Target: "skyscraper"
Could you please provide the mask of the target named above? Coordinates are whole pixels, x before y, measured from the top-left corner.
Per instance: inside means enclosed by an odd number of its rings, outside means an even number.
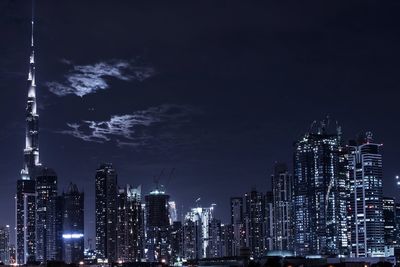
[[[180,221],[176,221],[172,224],[170,233],[171,239],[171,262],[172,264],[177,263],[177,262],[182,260],[184,254],[183,247],[183,229],[182,222]]]
[[[271,178],[272,182],[273,202],[273,246],[274,250],[293,250],[292,243],[293,237],[292,226],[292,175],[288,171],[286,164],[282,163],[276,163],[274,167],[274,173]]]
[[[117,173],[111,164],[103,164],[96,170],[95,183],[95,199],[96,237],[96,247],[97,257],[103,261],[114,262],[117,258]]]
[[[10,264],[10,226],[8,225],[4,226],[0,226],[0,262],[7,265]]]
[[[40,166],[39,159],[39,141],[38,137],[39,131],[39,116],[37,112],[36,93],[35,68],[34,33],[34,22],[32,13],[31,28],[31,36],[29,65],[28,82],[28,95],[26,109],[26,131],[23,168],[21,171],[21,179],[17,181],[16,208],[16,256],[18,264],[22,264],[35,259],[35,184],[35,169]]]
[[[49,260],[56,260],[57,256],[56,244],[57,240],[56,229],[56,212],[57,190],[57,174],[51,169],[45,168],[41,168],[36,177],[36,260],[38,261],[45,262]]]
[[[130,262],[140,261],[143,256],[142,240],[143,236],[141,235],[143,226],[141,216],[141,186],[134,188],[127,184],[126,187],[119,189],[118,200],[118,208],[117,231],[118,238],[117,239],[117,257],[119,261]]]
[[[246,244],[251,251],[251,255],[255,258],[261,257],[265,255],[265,200],[263,194],[254,189],[250,192],[245,194],[245,222]]]
[[[396,219],[395,198],[385,197],[383,199],[383,209],[384,231],[384,238],[385,252],[386,256],[393,256],[394,254],[394,249],[397,245]]]
[[[373,143],[372,133],[368,132],[363,140],[353,141],[349,143],[349,167],[350,189],[350,203],[351,237],[351,255],[355,257],[384,256],[384,236],[382,178],[383,178],[382,167],[382,156],[379,150],[382,144]]]
[[[208,256],[207,254],[210,243],[210,225],[213,218],[213,206],[206,208],[199,207],[193,208],[185,215],[184,226],[184,246],[185,258],[190,259],[198,259],[205,258]]]
[[[63,260],[67,263],[73,263],[78,264],[79,262],[84,260],[84,193],[79,191],[77,185],[70,183],[67,192],[62,194],[63,204],[63,219],[62,226],[63,254]]]
[[[346,174],[345,157],[341,143],[341,138],[340,127],[337,127],[337,132],[329,133],[329,119],[321,122],[316,130],[312,130],[308,133],[295,144],[294,160],[293,199],[294,216],[293,220],[294,224],[294,244],[295,252],[299,255],[321,254],[328,255],[347,255],[347,206],[348,186]]]
[[[210,237],[209,240],[209,244],[207,248],[207,258],[211,258],[222,257],[222,237],[221,220],[214,218],[213,218],[210,223],[209,228],[209,233]]]
[[[147,235],[146,240],[146,246],[147,252],[146,257],[148,261],[153,262],[163,262],[161,261],[169,262],[170,258],[170,238],[169,233],[170,229],[169,212],[169,196],[162,190],[158,188],[150,192],[150,194],[145,196],[146,218],[146,231]]]
[[[230,199],[231,213],[231,224],[233,232],[232,249],[232,254],[234,254],[230,256],[239,256],[240,254],[240,248],[244,246],[245,235],[244,234],[244,215],[243,217],[244,212],[243,199],[242,197],[233,197]]]

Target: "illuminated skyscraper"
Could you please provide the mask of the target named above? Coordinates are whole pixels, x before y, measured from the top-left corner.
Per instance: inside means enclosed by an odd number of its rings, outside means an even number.
[[[294,161],[293,198],[294,218],[293,216],[294,228],[294,248],[297,255],[323,254],[324,255],[344,255],[348,254],[347,223],[347,208],[348,184],[346,170],[345,154],[341,145],[341,139],[340,127],[337,127],[337,133],[328,133],[329,119],[321,122],[318,128],[314,131],[312,130],[308,133],[295,144]]]
[[[231,224],[233,232],[232,247],[232,254],[234,254],[229,256],[239,256],[240,254],[240,248],[244,246],[245,246],[244,221],[244,213],[243,198],[241,197],[233,197],[230,199],[231,213]]]
[[[21,179],[17,181],[16,206],[16,256],[18,264],[23,264],[29,261],[35,260],[35,184],[35,172],[37,167],[40,166],[39,159],[39,141],[38,137],[39,131],[39,116],[37,112],[36,93],[35,68],[34,33],[34,26],[33,13],[32,11],[31,30],[30,55],[29,62],[28,85],[28,95],[26,109],[26,130],[23,168],[21,171]]]
[[[118,208],[117,231],[118,238],[117,239],[117,257],[118,261],[131,262],[140,261],[143,256],[143,236],[141,235],[143,226],[141,216],[141,186],[134,188],[128,184],[125,188],[119,189],[118,200]]]
[[[62,195],[63,204],[62,207],[63,220],[62,225],[63,254],[63,259],[67,264],[73,263],[77,264],[84,260],[84,193],[79,191],[77,185],[70,183],[67,192]]]
[[[150,194],[145,196],[146,218],[146,247],[147,251],[146,256],[147,260],[151,262],[163,262],[161,261],[169,262],[170,258],[170,253],[171,249],[170,244],[170,238],[169,234],[170,228],[169,203],[168,205],[169,197],[162,189],[158,188],[150,192]]]
[[[103,164],[96,170],[95,185],[95,198],[96,236],[96,247],[97,257],[103,260],[107,260],[109,262],[113,262],[117,260],[117,186],[117,173],[111,164]]]
[[[356,142],[350,142],[349,149],[349,166],[350,188],[351,251],[351,256],[358,257],[384,256],[384,235],[382,179],[383,179],[382,166],[382,156],[379,150],[381,144],[374,143],[372,137],[372,133],[368,132],[363,140]]]
[[[8,225],[4,226],[1,226],[0,229],[0,262],[1,262],[6,265],[10,264],[10,226]]]
[[[57,260],[57,255],[56,244],[57,240],[56,227],[56,212],[57,190],[57,175],[52,169],[42,168],[38,173],[36,177],[36,261],[45,262],[51,260]]]
[[[274,173],[271,178],[272,182],[273,198],[273,246],[274,250],[293,250],[292,211],[292,175],[288,171],[286,164],[280,163],[276,163],[274,167]]]
[[[186,214],[184,222],[184,246],[185,258],[190,259],[197,259],[206,258],[210,244],[210,240],[211,236],[210,231],[210,227],[213,217],[213,206],[207,208],[198,207],[196,208],[192,208],[191,211]]]
[[[394,254],[394,249],[397,245],[396,219],[395,200],[394,198],[387,197],[383,197],[383,209],[384,231],[384,238],[385,252],[386,256],[393,256]]]
[[[259,192],[254,189],[250,192],[245,194],[245,222],[246,246],[251,250],[251,255],[255,258],[261,257],[265,255],[265,199],[263,194]]]

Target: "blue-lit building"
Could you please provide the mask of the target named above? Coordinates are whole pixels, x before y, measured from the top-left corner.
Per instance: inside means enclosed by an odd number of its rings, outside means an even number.
[[[84,260],[84,193],[79,191],[77,185],[71,183],[68,188],[67,192],[62,195],[63,216],[62,229],[62,240],[63,260],[67,263],[73,263],[77,264]]]
[[[341,144],[341,138],[340,127],[337,126],[336,131],[329,132],[329,118],[319,124],[316,129],[312,129],[299,140],[295,143],[294,160],[293,197],[294,249],[297,255],[313,255],[317,254],[328,255],[348,255],[347,210],[348,184],[346,162],[344,149]]]
[[[359,140],[350,142],[349,147],[349,154],[348,158],[349,164],[350,192],[350,212],[349,217],[351,229],[351,256],[356,257],[369,257],[384,256],[384,231],[383,208],[383,188],[382,181],[383,177],[382,166],[382,156],[380,152],[381,144],[375,143],[372,137],[372,133],[368,132],[364,138]]]

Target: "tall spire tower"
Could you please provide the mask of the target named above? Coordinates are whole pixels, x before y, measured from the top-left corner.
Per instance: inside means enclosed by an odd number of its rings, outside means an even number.
[[[21,174],[23,180],[28,180],[32,178],[32,172],[35,167],[40,166],[39,159],[39,141],[38,137],[39,129],[39,116],[37,112],[36,92],[35,69],[35,60],[34,37],[34,4],[32,0],[32,8],[31,31],[31,37],[29,65],[28,82],[28,94],[26,110],[26,134],[24,154],[24,165]]]
[[[15,229],[16,237],[16,256],[15,263],[24,264],[35,260],[36,246],[36,239],[35,235],[36,231],[36,186],[35,175],[36,169],[40,166],[39,159],[38,134],[38,129],[39,117],[37,113],[36,93],[35,72],[34,38],[34,31],[33,0],[32,1],[31,37],[30,44],[31,50],[30,52],[28,82],[28,96],[26,110],[26,136],[24,154],[24,164],[21,173],[21,177],[17,182],[17,190],[15,198],[16,210],[16,225]]]

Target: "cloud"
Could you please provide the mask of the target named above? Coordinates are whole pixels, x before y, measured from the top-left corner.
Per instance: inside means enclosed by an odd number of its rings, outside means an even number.
[[[113,77],[120,80],[129,81],[133,80],[142,81],[154,75],[155,71],[152,67],[144,66],[135,66],[135,61],[124,61],[122,60],[118,61],[99,62],[93,65],[78,65],[74,66],[65,77],[65,81],[63,82],[52,81],[45,83],[51,92],[59,96],[74,94],[81,97],[88,94],[94,93],[98,91],[107,89],[109,85],[105,77]],[[63,59],[62,62],[67,65],[72,65],[71,61]]]
[[[111,116],[108,120],[98,121],[93,121],[87,120],[76,123],[67,123],[68,130],[59,131],[60,133],[70,135],[85,141],[90,142],[106,143],[112,141],[121,147],[127,146],[132,147],[140,147],[162,142],[168,142],[179,139],[182,135],[180,130],[183,125],[190,123],[195,115],[201,112],[192,106],[184,105],[164,104],[160,106],[153,107],[143,110],[139,110],[131,114],[117,115]]]

